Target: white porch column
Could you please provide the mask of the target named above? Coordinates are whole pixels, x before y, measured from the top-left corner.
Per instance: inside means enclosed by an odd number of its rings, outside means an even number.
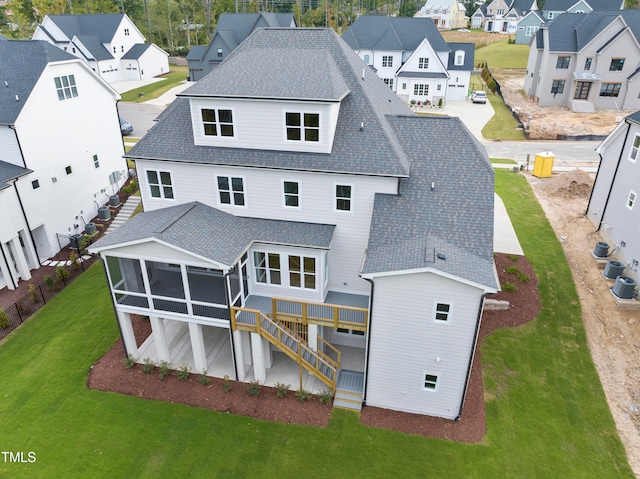
[[[123,340],[127,354],[132,356],[136,359],[138,359],[138,355],[139,353],[134,333],[130,314],[118,311],[117,310],[117,315]]]
[[[8,288],[11,289],[15,289],[14,284],[18,284],[18,275],[14,267],[9,250],[10,242],[5,244],[0,243],[0,248],[2,248],[4,255],[0,255],[0,266]],[[4,259],[5,257],[7,261],[5,263]]]
[[[0,255],[0,270],[4,279],[7,288],[12,290],[15,289],[14,283],[12,280],[13,277],[10,269],[10,265],[6,264],[1,254]],[[3,248],[3,246],[0,242],[0,248]]]
[[[247,363],[245,360],[245,348],[244,344],[245,340],[245,335],[243,335],[243,331],[237,330],[232,331],[233,337],[234,353],[236,364],[236,369],[238,373],[239,378],[235,378],[239,381],[244,381],[246,375],[247,369]]]
[[[11,240],[10,246],[17,266],[18,272],[20,276],[23,280],[27,280],[31,279],[31,276],[29,268],[21,246],[19,238],[16,237]]]
[[[157,354],[157,360],[170,362],[170,356],[169,347],[166,335],[165,325],[162,319],[154,316],[150,316],[150,321],[151,323],[155,346]]]
[[[189,322],[189,328],[192,350],[194,358],[195,373],[201,373],[207,370],[206,350],[205,349],[202,326],[201,324]]]
[[[253,364],[254,375],[254,379],[258,381],[262,384],[264,384],[266,380],[266,372],[264,360],[265,355],[263,345],[263,338],[258,334],[251,331],[251,344]]]
[[[314,324],[308,324],[308,347],[312,350],[317,352],[318,325]]]
[[[264,364],[266,369],[270,369],[272,365],[272,353],[271,346],[269,342],[266,338],[262,338],[263,343],[264,357]]]

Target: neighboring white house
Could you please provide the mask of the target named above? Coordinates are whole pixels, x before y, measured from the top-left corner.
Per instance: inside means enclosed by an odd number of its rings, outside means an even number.
[[[536,0],[494,0],[486,6],[486,11],[481,11],[479,15],[484,14],[483,25],[483,29],[488,32],[493,32],[505,34],[516,34],[517,30],[518,24],[530,11],[537,10],[537,4]],[[475,20],[472,19],[472,25]]]
[[[194,371],[273,385],[283,363],[312,372],[312,379],[341,394],[351,390],[351,404],[359,400],[373,406],[455,419],[461,414],[486,293],[499,289],[493,259],[493,172],[486,153],[458,118],[416,116],[331,29],[273,29],[256,30],[207,76],[179,95],[150,131],[126,156],[137,163],[144,211],[90,247],[104,259],[126,353],[141,361],[188,362]],[[149,316],[153,333],[140,347],[136,342],[131,318],[134,313]]]
[[[449,30],[462,28],[466,28],[468,25],[469,18],[465,16],[466,12],[464,5],[456,0],[427,0],[426,4],[413,16],[419,18],[430,18],[439,30]]]
[[[608,242],[615,257],[625,265],[624,276],[632,277],[636,282],[640,281],[639,269],[640,253],[640,153],[640,111],[626,117],[601,144],[597,149],[601,160],[587,208],[587,216],[604,240]]]
[[[97,209],[123,184],[126,165],[116,106],[119,95],[82,61],[42,41],[4,41],[0,49],[0,204],[0,287],[15,288],[19,280],[30,279],[30,270],[38,268],[42,261],[52,256],[69,243],[69,235],[83,232],[85,223],[97,215]]]
[[[46,15],[41,24],[37,26],[32,39],[46,41],[65,51],[83,60],[101,77],[109,83],[128,80],[145,80],[169,72],[168,53],[155,45],[145,43],[145,38],[126,14],[84,14],[80,15]]]
[[[359,17],[342,35],[343,40],[355,51],[366,64],[372,67],[380,78],[407,103],[411,101],[429,102],[436,105],[442,100],[464,100],[467,94],[474,61],[474,51],[473,44],[457,43],[448,44],[430,19],[365,15]],[[449,71],[452,67],[456,72]]]
[[[531,45],[524,85],[524,92],[541,106],[564,105],[574,111],[593,112],[598,108],[605,109],[634,110],[640,108],[640,10],[605,11],[595,10],[589,13],[580,14],[564,13],[551,22],[542,26]]]

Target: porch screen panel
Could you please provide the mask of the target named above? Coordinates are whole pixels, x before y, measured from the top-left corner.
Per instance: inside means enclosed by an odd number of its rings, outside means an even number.
[[[192,266],[187,266],[187,273],[190,296],[192,300],[210,303],[221,304],[226,304],[224,279],[222,271],[218,270]]]
[[[151,294],[158,296],[163,296],[167,297],[180,298],[184,299],[185,295],[180,267],[176,264],[163,263],[151,261],[146,261],[147,273],[151,289]]]
[[[111,281],[114,290],[141,293],[145,293],[141,267],[139,260],[127,258],[122,258],[107,256],[106,263]]]

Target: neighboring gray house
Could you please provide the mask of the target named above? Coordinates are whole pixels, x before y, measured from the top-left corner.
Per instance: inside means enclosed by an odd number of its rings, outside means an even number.
[[[547,0],[542,9],[542,15],[545,21],[553,20],[563,13],[588,13],[594,10],[624,10],[624,0]]]
[[[634,110],[640,108],[640,10],[604,11],[595,10],[584,14],[563,14],[549,24],[545,24],[537,33],[530,50],[524,86],[525,93],[542,106],[565,105],[574,111],[593,112],[598,108],[609,109]]]
[[[529,44],[537,31],[546,22],[538,10],[532,10],[524,16],[519,22],[517,26],[515,41],[516,44]]]
[[[597,149],[601,159],[600,164],[587,209],[587,216],[604,240],[610,244],[616,258],[626,265],[624,276],[630,276],[638,282],[640,278],[638,272],[640,257],[640,153],[640,111],[626,117],[602,143]]]
[[[447,100],[465,101],[469,87],[471,74],[473,70],[474,53],[473,44],[468,44],[472,48],[462,47],[463,43],[447,44],[431,20],[427,18],[390,17],[377,15],[362,15],[343,33],[342,38],[360,57],[366,64],[372,67],[383,81],[406,102],[415,101],[437,103]],[[447,69],[451,63],[455,65],[455,75]]]
[[[385,408],[456,419],[462,412],[485,296],[499,289],[493,258],[494,175],[486,152],[458,118],[416,116],[331,29],[257,29],[216,69],[179,95],[154,126],[127,154],[137,165],[144,211],[89,248],[103,257],[126,352],[137,359],[189,364],[195,372],[270,385],[277,381],[311,390],[336,388],[336,403],[359,408],[362,403]],[[134,314],[149,316],[153,333],[141,346],[136,343],[131,320]]]
[[[487,6],[484,20],[483,29],[488,32],[507,34],[516,34],[518,24],[523,17],[532,10],[537,10],[537,4],[535,0],[493,0]]]
[[[487,3],[482,3],[484,4],[480,5],[471,17],[470,24],[471,29],[479,29],[483,28],[485,21],[487,13]]]
[[[187,58],[190,81],[197,81],[209,73],[217,66],[245,39],[254,31],[259,28],[274,27],[296,27],[297,24],[293,13],[222,13],[219,18],[210,43],[206,46],[194,46],[189,52]]]

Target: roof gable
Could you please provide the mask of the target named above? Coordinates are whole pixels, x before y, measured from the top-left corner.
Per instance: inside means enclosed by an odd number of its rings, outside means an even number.
[[[102,43],[110,43],[123,20],[128,17],[124,14],[81,14],[79,15],[47,15],[47,18],[51,21],[70,39],[74,36],[89,35],[97,35]]]
[[[0,190],[4,189],[10,186],[12,181],[31,172],[32,170],[19,166],[5,162],[0,159]]]
[[[34,87],[45,69],[49,63],[74,60],[80,63],[80,60],[68,53],[63,51],[44,41],[20,40],[11,40],[3,43],[0,49],[0,82],[3,86],[0,90],[0,124],[10,125],[14,124]]]

